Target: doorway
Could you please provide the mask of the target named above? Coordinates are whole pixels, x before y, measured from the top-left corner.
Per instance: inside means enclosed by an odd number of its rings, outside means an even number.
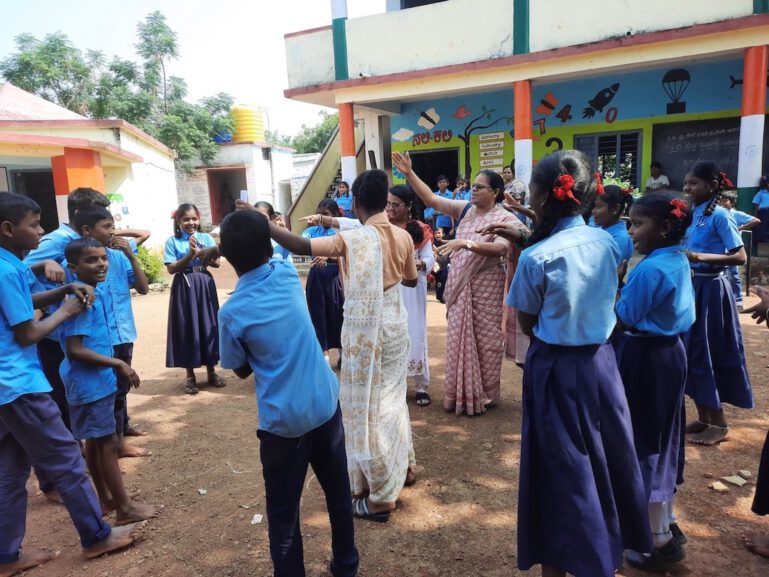
[[[16,170],[11,172],[14,192],[25,195],[33,200],[41,207],[41,220],[40,224],[46,234],[59,227],[58,211],[56,202],[52,170]]]
[[[207,175],[211,213],[211,221],[214,226],[220,224],[224,217],[235,210],[235,201],[240,198],[240,190],[247,190],[246,168],[232,168],[220,169],[207,169]]]
[[[456,182],[456,178],[459,173],[459,148],[424,151],[410,151],[413,170],[432,190],[437,190],[438,176],[445,175],[449,181],[449,190],[453,190]],[[416,218],[423,220],[425,206],[417,195],[415,204]]]

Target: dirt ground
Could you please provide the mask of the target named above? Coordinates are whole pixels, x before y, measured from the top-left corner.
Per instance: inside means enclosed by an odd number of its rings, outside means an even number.
[[[140,501],[165,504],[163,516],[149,523],[138,546],[121,553],[87,562],[80,560],[78,539],[63,507],[47,503],[41,496],[30,497],[26,549],[42,548],[61,549],[61,559],[27,573],[36,577],[132,577],[149,576],[208,577],[221,576],[264,577],[272,575],[265,519],[253,525],[254,514],[265,515],[265,505],[256,434],[256,407],[252,380],[242,381],[226,370],[227,388],[202,390],[196,397],[182,394],[183,371],[164,368],[168,292],[133,298],[140,338],[133,359],[142,379],[141,388],[129,396],[131,417],[149,435],[136,442],[154,451],[150,458],[121,460],[128,489],[141,489]],[[356,537],[361,556],[360,575],[368,577],[431,576],[496,576],[527,575],[516,569],[516,515],[521,411],[520,370],[507,359],[503,367],[502,402],[485,416],[470,418],[444,413],[441,404],[446,332],[445,308],[430,295],[428,309],[433,404],[423,409],[413,403],[413,387],[408,394],[418,463],[418,483],[402,492],[397,510],[386,525],[356,520]],[[719,494],[707,487],[715,479],[746,469],[755,475],[761,447],[769,426],[767,374],[769,330],[744,322],[748,363],[758,409],[751,411],[727,410],[732,427],[731,440],[715,448],[688,447],[686,480],[678,501],[680,524],[689,537],[686,559],[672,575],[750,577],[769,575],[769,561],[744,551],[738,538],[742,531],[769,531],[769,520],[750,514],[754,483]],[[302,503],[302,529],[307,576],[325,576],[330,553],[330,534],[321,489],[310,471]],[[230,269],[217,273],[220,299],[224,300],[236,281]],[[618,574],[628,577],[642,574],[625,567]]]

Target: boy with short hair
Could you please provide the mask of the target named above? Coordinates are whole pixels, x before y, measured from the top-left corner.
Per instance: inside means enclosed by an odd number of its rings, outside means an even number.
[[[110,328],[114,357],[123,361],[130,366],[133,353],[133,344],[137,337],[137,333],[131,306],[131,287],[135,288],[138,293],[144,295],[149,291],[147,279],[126,239],[115,235],[114,217],[106,208],[94,205],[78,211],[74,219],[74,230],[84,238],[93,238],[106,246],[109,264],[104,291],[109,312]],[[125,441],[125,428],[127,424],[127,395],[130,389],[130,381],[118,374],[115,402],[116,431],[120,445],[119,457],[137,457],[146,456],[151,453],[145,449],[128,445]]]
[[[353,513],[345,449],[344,430],[338,401],[339,383],[324,358],[310,318],[303,289],[294,267],[289,262],[273,258],[268,221],[263,215],[248,210],[229,214],[221,224],[220,252],[234,267],[239,277],[235,290],[219,311],[221,366],[233,369],[241,379],[254,373],[258,406],[260,450],[266,494],[266,505],[271,554],[276,576],[304,576],[301,533],[299,527],[299,506],[307,469],[310,464],[325,494],[332,534],[331,573],[336,577],[353,577],[357,572],[359,557],[354,542]]]
[[[435,222],[435,229],[439,228],[443,230],[445,239],[451,239],[453,227],[454,226],[453,219],[449,216],[438,212],[434,212]],[[438,190],[434,191],[434,194],[441,197],[451,199],[453,198],[453,193],[448,189],[449,181],[445,175],[442,174],[438,176],[437,181]]]
[[[31,296],[31,271],[21,260],[23,252],[37,248],[42,232],[39,206],[28,197],[12,193],[0,193],[0,351],[0,502],[0,575],[9,576],[55,559],[59,552],[22,553],[21,548],[26,526],[27,494],[25,485],[32,465],[52,479],[80,536],[84,557],[91,558],[129,546],[134,542],[141,523],[113,529],[102,520],[97,498],[87,477],[79,446],[65,426],[56,405],[48,393],[51,389],[42,370],[34,344],[70,318],[81,313],[93,298],[93,289],[84,285],[70,284]],[[34,321],[34,309],[61,300],[65,294],[74,294],[55,313],[40,321]]]
[[[118,462],[119,441],[116,432],[115,408],[116,374],[127,380],[131,386],[138,387],[140,382],[138,374],[126,362],[113,357],[110,330],[111,323],[105,284],[109,263],[106,249],[103,244],[92,238],[75,239],[67,245],[65,252],[68,268],[82,282],[94,288],[94,300],[92,306],[78,317],[68,320],[62,327],[61,344],[66,356],[60,368],[60,374],[63,381],[70,410],[72,431],[76,439],[86,439],[86,461],[104,513],[116,509],[116,524],[121,525],[152,518],[159,514],[161,507],[135,503],[127,496]]]
[[[735,209],[738,199],[738,195],[736,191],[730,190],[722,191],[720,205],[730,213],[736,222],[739,231],[750,230],[761,224],[761,220],[749,214]],[[743,310],[743,298],[741,280],[739,269],[736,265],[726,267],[729,280],[732,287],[737,308]]]

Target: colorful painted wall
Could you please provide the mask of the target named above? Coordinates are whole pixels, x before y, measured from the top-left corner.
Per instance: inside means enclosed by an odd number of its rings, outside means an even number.
[[[574,136],[626,132],[640,132],[640,185],[648,176],[648,166],[653,159],[662,161],[675,187],[693,161],[708,159],[716,161],[736,178],[740,109],[742,93],[742,59],[691,63],[679,62],[668,67],[550,83],[535,84],[533,88],[534,155],[535,160],[556,149],[574,147]],[[460,157],[460,172],[476,173],[483,167],[499,171],[513,158],[513,95],[510,89],[499,91],[404,104],[401,115],[392,119],[392,148],[399,151],[457,149]],[[764,147],[765,171],[769,168],[769,141]]]

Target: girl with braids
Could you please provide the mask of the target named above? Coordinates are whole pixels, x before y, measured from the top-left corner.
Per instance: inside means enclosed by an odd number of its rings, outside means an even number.
[[[445,242],[439,248],[439,255],[452,257],[445,292],[448,323],[446,374],[444,393],[444,410],[472,415],[485,413],[488,406],[499,400],[504,339],[502,329],[505,272],[503,266],[509,250],[509,239],[492,233],[481,233],[482,229],[493,223],[509,223],[514,229],[510,234],[519,238],[527,228],[516,218],[499,205],[503,197],[504,185],[501,176],[490,170],[482,170],[476,176],[470,201],[452,200],[435,195],[425,183],[413,172],[410,155],[393,152],[393,164],[406,177],[407,181],[426,205],[453,218],[456,230],[456,238]]]
[[[743,265],[746,261],[746,252],[734,219],[719,203],[724,186],[732,187],[731,181],[711,162],[700,162],[693,167],[684,180],[684,192],[691,197],[693,206],[693,221],[686,234],[685,246],[692,269],[696,303],[696,322],[683,337],[688,359],[686,394],[694,400],[698,413],[698,419],[686,425],[686,432],[691,442],[702,445],[715,445],[727,439],[729,429],[721,403],[726,403],[742,408],[752,408],[754,404],[745,361],[742,334],[731,286],[725,270],[729,265]]]
[[[603,194],[598,194],[594,202],[592,213],[594,223],[608,232],[617,244],[623,261],[629,261],[633,253],[633,241],[628,233],[625,223],[620,217],[628,215],[631,206],[633,202],[632,191],[624,190],[615,185],[608,185],[603,188]]]
[[[644,484],[633,444],[633,431],[622,382],[618,372],[613,348],[607,341],[615,325],[614,305],[618,286],[619,251],[607,231],[586,226],[582,214],[595,195],[596,184],[586,155],[569,149],[543,157],[533,170],[530,186],[530,203],[538,222],[528,247],[522,252],[507,302],[516,309],[522,329],[531,339],[524,370],[520,478],[518,512],[518,566],[522,571],[542,563],[542,577],[564,577],[567,572],[578,577],[612,577],[622,562],[623,548],[650,553],[652,549]]]
[[[319,342],[323,351],[326,362],[330,364],[329,349],[339,349],[337,368],[341,368],[342,349],[341,338],[344,314],[344,296],[338,258],[317,256],[312,261],[306,284],[306,297],[311,319]],[[334,228],[320,224],[305,229],[301,236],[309,239],[333,236],[338,233]],[[339,217],[342,212],[334,200],[324,198],[317,207],[316,214],[330,217]]]
[[[645,487],[654,549],[650,556],[627,550],[626,559],[631,566],[655,572],[683,559],[685,555],[682,546],[686,539],[673,518],[672,505],[677,483],[682,481],[683,458],[682,411],[687,370],[686,353],[679,335],[689,330],[695,319],[694,291],[690,281],[690,267],[681,242],[691,219],[691,214],[685,202],[669,193],[649,193],[637,201],[630,210],[631,227],[629,233],[638,252],[645,256],[631,272],[615,307],[620,327],[623,331],[615,341],[617,363],[624,386],[632,422],[634,443]]]

